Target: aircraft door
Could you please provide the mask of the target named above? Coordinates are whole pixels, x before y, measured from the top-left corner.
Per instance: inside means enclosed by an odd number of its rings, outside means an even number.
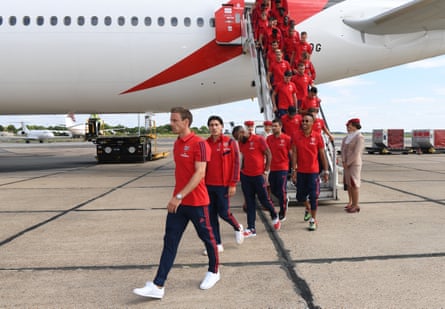
[[[241,37],[241,33],[242,29],[241,24],[244,11],[244,0],[230,0],[227,4],[223,4],[221,8],[215,13],[215,20],[216,42],[221,45],[242,45]]]

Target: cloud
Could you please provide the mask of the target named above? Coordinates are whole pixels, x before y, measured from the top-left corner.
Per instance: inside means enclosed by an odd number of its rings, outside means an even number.
[[[436,93],[438,95],[445,95],[445,87],[442,87],[434,89],[434,93]]]
[[[324,84],[324,86],[325,86],[333,88],[343,88],[347,87],[364,86],[373,85],[374,83],[375,82],[371,81],[365,79],[361,77],[350,77],[352,78],[348,78],[339,80]]]
[[[391,100],[391,103],[401,104],[399,103],[406,104],[428,104],[435,103],[438,101],[434,98],[430,97],[411,97],[409,98],[396,98]]]

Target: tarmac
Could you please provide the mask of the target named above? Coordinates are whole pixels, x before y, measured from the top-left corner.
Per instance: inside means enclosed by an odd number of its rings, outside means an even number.
[[[445,154],[374,155],[364,154],[361,194],[361,213],[347,214],[343,209],[347,201],[346,192],[339,188],[339,199],[322,203],[318,211],[319,228],[311,233],[303,219],[303,208],[295,206],[290,208],[280,231],[273,231],[268,213],[257,210],[257,237],[246,239],[242,245],[236,245],[233,230],[225,223],[221,223],[224,251],[220,255],[221,280],[210,290],[200,290],[199,285],[207,270],[207,258],[202,255],[203,247],[192,226],[188,227],[182,240],[174,266],[166,283],[165,297],[161,300],[147,299],[133,294],[132,289],[143,285],[155,275],[162,247],[167,203],[174,186],[174,165],[171,154],[167,158],[146,163],[96,164],[94,145],[88,143],[0,144],[0,308],[445,308]],[[232,212],[246,226],[246,216],[242,209],[242,194],[240,188],[231,202]],[[160,150],[169,151],[174,140],[160,140]]]

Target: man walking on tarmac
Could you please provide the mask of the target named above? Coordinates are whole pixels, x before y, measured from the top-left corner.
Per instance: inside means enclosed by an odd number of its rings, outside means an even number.
[[[288,202],[287,195],[287,178],[289,170],[289,161],[291,153],[291,138],[286,134],[282,133],[282,125],[281,120],[277,118],[272,121],[272,135],[268,136],[266,140],[271,151],[272,157],[270,168],[269,180],[271,192],[278,199],[280,208],[279,215],[280,222],[286,221],[286,215]]]
[[[204,139],[195,135],[190,128],[193,118],[190,111],[181,107],[171,108],[170,124],[174,133],[179,134],[174,146],[174,160],[176,165],[175,174],[175,188],[172,196],[167,205],[168,214],[167,214],[163,248],[157,273],[153,282],[148,281],[143,288],[137,288],[132,291],[136,294],[141,296],[161,299],[164,295],[164,284],[173,265],[181,238],[189,221],[192,221],[198,235],[205,245],[208,255],[208,271],[200,285],[200,289],[208,289],[214,286],[220,278],[220,273],[218,267],[219,259],[215,240],[210,222],[208,209],[209,197],[204,181],[207,163],[211,157],[210,148]]]
[[[211,149],[211,158],[207,165],[206,176],[205,180],[210,200],[209,212],[210,216],[210,220],[217,244],[218,252],[223,252],[224,249],[221,238],[218,216],[231,225],[235,231],[235,239],[238,245],[244,241],[243,231],[243,227],[236,219],[230,210],[230,202],[229,198],[236,194],[236,185],[239,180],[240,174],[240,155],[238,146],[236,141],[222,133],[224,126],[222,118],[214,115],[209,117],[207,123],[210,133],[210,137],[206,140]],[[207,250],[203,253],[207,256]]]
[[[248,238],[256,236],[255,220],[256,218],[256,195],[264,208],[268,210],[271,216],[273,226],[275,230],[280,230],[281,224],[266,189],[268,176],[270,171],[271,153],[264,137],[263,136],[245,132],[241,131],[238,136],[240,151],[243,156],[243,161],[241,173],[241,184],[247,208],[247,221],[248,225],[243,237]],[[248,132],[253,132],[254,121],[246,121],[245,123]]]
[[[292,137],[292,161],[291,165],[292,177],[292,181],[296,183],[297,191],[297,201],[304,204],[306,208],[304,221],[309,220],[309,230],[314,231],[318,228],[316,218],[320,185],[319,177],[320,171],[318,159],[320,157],[323,169],[323,178],[325,182],[329,179],[329,174],[326,156],[324,150],[324,143],[321,134],[313,131],[312,128],[315,118],[312,114],[308,113],[304,115],[302,122],[302,130],[297,130]]]

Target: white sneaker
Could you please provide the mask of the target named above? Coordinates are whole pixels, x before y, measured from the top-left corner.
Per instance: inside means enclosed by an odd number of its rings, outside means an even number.
[[[235,235],[236,243],[240,245],[241,244],[243,243],[244,239],[244,232],[243,225],[240,224],[239,231],[235,231]]]
[[[218,253],[222,253],[224,250],[224,248],[222,244],[217,244],[217,247]],[[203,254],[205,256],[209,255],[208,254],[206,249],[204,249]]]
[[[278,217],[276,218],[273,220],[272,219],[273,226],[276,231],[280,230],[281,226],[281,223]]]
[[[160,288],[156,286],[153,282],[147,282],[145,286],[142,288],[137,288],[133,289],[133,293],[140,296],[147,297],[162,299],[164,295],[165,289],[164,287]]]
[[[205,277],[203,281],[201,282],[200,287],[200,288],[204,290],[212,288],[220,279],[220,273],[218,270],[218,273],[208,272],[207,272]]]
[[[246,238],[255,237],[256,235],[256,230],[254,229],[246,229],[243,234],[244,238]]]

